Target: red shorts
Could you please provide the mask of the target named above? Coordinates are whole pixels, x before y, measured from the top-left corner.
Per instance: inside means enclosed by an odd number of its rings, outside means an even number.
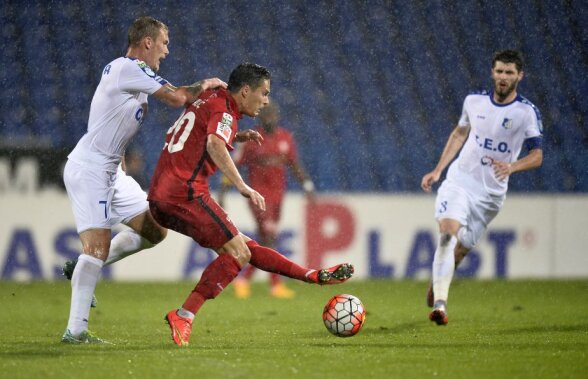
[[[150,200],[150,210],[155,220],[162,226],[193,238],[202,247],[218,249],[239,234],[239,231],[222,208],[208,193],[195,198],[194,200],[180,203],[172,203]]]

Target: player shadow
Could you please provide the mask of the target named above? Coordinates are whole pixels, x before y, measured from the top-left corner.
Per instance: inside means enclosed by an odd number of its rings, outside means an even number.
[[[504,334],[508,335],[517,334],[540,333],[567,332],[588,332],[588,323],[582,323],[584,324],[562,325],[560,324],[542,325],[527,327],[503,329],[495,332],[498,334]]]
[[[411,321],[413,322],[408,322],[397,324],[390,326],[379,325],[374,326],[370,326],[364,325],[364,328],[359,332],[363,334],[376,335],[394,334],[395,335],[399,333],[406,333],[407,330],[420,330],[423,326],[423,321]]]

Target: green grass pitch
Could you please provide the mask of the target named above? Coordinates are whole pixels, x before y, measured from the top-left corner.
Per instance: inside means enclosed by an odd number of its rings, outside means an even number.
[[[453,283],[449,305],[449,326],[439,327],[428,320],[424,297],[427,283],[412,281],[351,281],[342,285],[321,287],[289,281],[289,285],[298,292],[294,300],[270,299],[266,283],[255,283],[251,300],[236,300],[230,287],[221,296],[205,305],[196,320],[190,346],[182,348],[173,345],[163,318],[167,311],[180,305],[192,287],[193,283],[126,283],[100,282],[97,291],[99,307],[91,311],[90,327],[97,335],[115,344],[106,346],[69,346],[59,342],[68,318],[70,289],[67,282],[25,284],[0,281],[0,378],[332,378],[588,378],[588,280],[548,281],[481,281],[458,279]],[[338,338],[328,333],[321,320],[322,308],[329,298],[336,293],[351,293],[362,300],[368,312],[363,330],[352,338]]]

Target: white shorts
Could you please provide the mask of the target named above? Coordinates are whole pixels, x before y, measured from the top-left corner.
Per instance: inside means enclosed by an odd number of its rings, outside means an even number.
[[[435,217],[437,221],[444,219],[452,219],[457,221],[467,229],[461,231],[458,236],[461,243],[466,247],[470,249],[474,247],[479,241],[485,232],[489,224],[496,216],[502,207],[505,196],[493,196],[486,193],[476,193],[469,191],[458,185],[454,181],[445,180],[438,189],[435,207]]]
[[[86,166],[68,159],[64,169],[64,181],[72,208],[78,233],[91,229],[110,229],[118,223],[126,223],[138,215],[148,210],[149,206],[146,194],[132,177],[126,175],[119,166],[117,173]]]

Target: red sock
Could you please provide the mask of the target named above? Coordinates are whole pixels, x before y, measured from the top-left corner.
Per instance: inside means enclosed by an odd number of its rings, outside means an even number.
[[[250,264],[258,268],[271,273],[275,273],[306,282],[312,281],[307,275],[311,270],[300,266],[291,261],[275,250],[260,245],[255,241],[252,240],[246,243],[251,253]]]
[[[209,264],[203,272],[200,280],[183,305],[183,308],[195,314],[196,314],[206,300],[213,299],[220,294],[225,287],[237,276],[241,268],[237,260],[229,254],[221,254],[219,257]]]
[[[270,273],[270,282],[271,286],[273,286],[277,285],[281,283],[281,276],[275,273]]]
[[[251,265],[249,265],[244,269],[243,269],[241,273],[241,277],[246,280],[250,280],[253,275],[255,271],[255,266]]]

